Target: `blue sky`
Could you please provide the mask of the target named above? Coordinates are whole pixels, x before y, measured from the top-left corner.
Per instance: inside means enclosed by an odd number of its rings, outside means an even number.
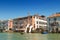
[[[15,18],[23,16],[27,16],[28,12],[30,12],[30,15],[33,15],[37,13],[40,15],[43,15],[48,16],[57,12],[60,12],[60,0],[0,0],[0,19],[3,20],[4,19]]]

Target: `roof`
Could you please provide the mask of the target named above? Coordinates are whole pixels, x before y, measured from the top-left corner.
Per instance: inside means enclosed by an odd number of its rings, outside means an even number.
[[[56,17],[60,17],[60,13],[55,13],[57,14],[54,14],[48,17],[49,18]]]
[[[13,19],[14,20],[18,20],[27,19],[28,17],[27,15],[26,17],[22,17]],[[28,16],[31,17],[33,16]]]
[[[40,18],[39,19],[47,20],[45,19],[47,18],[43,15],[39,16],[41,15],[31,15],[29,16],[21,17],[12,19],[15,20],[21,20],[29,18],[28,17],[32,18],[32,16],[34,16],[35,18],[35,16]]]
[[[40,16],[38,15],[31,15],[22,17],[12,19],[14,20],[18,20],[27,19],[28,17],[32,18],[32,16]]]

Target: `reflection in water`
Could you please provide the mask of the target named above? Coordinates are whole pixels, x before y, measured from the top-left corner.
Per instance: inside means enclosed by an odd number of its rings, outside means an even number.
[[[12,40],[13,36],[13,34],[11,33],[7,33],[7,37],[6,35],[7,39],[8,40]]]
[[[47,40],[47,34],[42,34],[44,35],[40,34],[37,33],[36,35],[36,33],[32,34],[31,32],[31,34],[27,35],[29,34],[26,35],[27,40]]]
[[[19,33],[0,33],[0,40],[60,40],[59,36],[60,37],[59,35],[60,35],[60,34],[45,34],[35,33],[27,33],[29,34],[26,33],[22,35]]]
[[[59,34],[60,36],[60,34],[56,33],[52,33],[54,34],[48,34],[48,39],[51,40],[60,40]]]
[[[41,38],[39,39],[44,40],[48,40],[47,35],[48,34],[41,34],[40,36]]]

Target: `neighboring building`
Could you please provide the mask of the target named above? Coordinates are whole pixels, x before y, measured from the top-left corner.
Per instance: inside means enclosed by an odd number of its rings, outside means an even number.
[[[12,29],[12,24],[14,23],[10,22],[13,20],[0,20],[0,29],[2,29],[6,31],[7,31],[11,29]]]
[[[1,20],[0,23],[0,29],[6,30],[4,29],[8,30],[8,20]]]
[[[49,29],[49,31],[52,32],[56,32],[60,31],[60,13],[55,13],[57,14],[54,14],[48,17],[47,20],[48,24],[47,22]]]
[[[13,19],[9,19],[8,22],[8,29],[11,30],[13,29]]]

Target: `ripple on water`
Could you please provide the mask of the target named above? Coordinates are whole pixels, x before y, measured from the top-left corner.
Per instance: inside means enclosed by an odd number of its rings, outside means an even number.
[[[22,35],[19,33],[0,33],[0,40],[58,40],[56,39],[60,40],[60,34],[46,34],[34,33],[26,33]]]

